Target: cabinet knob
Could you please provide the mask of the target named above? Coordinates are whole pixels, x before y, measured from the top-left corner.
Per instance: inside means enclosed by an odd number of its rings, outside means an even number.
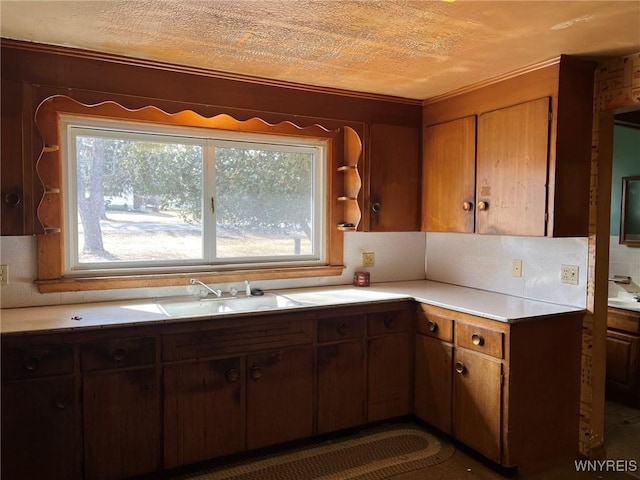
[[[478,210],[483,211],[487,210],[489,207],[489,206],[488,202],[483,201],[479,201],[477,206]]]
[[[483,346],[484,344],[484,339],[480,334],[476,333],[473,333],[471,339],[473,344],[477,346]]]
[[[239,373],[237,369],[233,368],[230,369],[225,372],[225,376],[228,382],[233,383],[239,380]]]
[[[336,329],[338,334],[340,335],[344,335],[348,332],[348,328],[347,324],[343,323],[340,323],[337,327]]]
[[[386,317],[383,322],[386,328],[388,329],[392,329],[395,325],[395,319],[392,317]]]
[[[378,202],[374,202],[371,206],[371,211],[374,213],[378,213],[381,209],[381,204]]]
[[[112,352],[112,359],[117,362],[121,361],[125,359],[127,355],[127,353],[126,349],[122,348],[118,348]]]
[[[8,206],[13,207],[18,206],[21,202],[22,199],[20,194],[15,192],[10,192],[5,195],[4,199],[4,203]]]
[[[34,371],[38,369],[40,365],[41,361],[40,357],[36,356],[32,356],[28,358],[27,358],[24,363],[24,367],[29,371]]]
[[[433,321],[428,321],[427,326],[428,330],[433,333],[435,333],[438,329],[438,325]]]
[[[473,203],[472,202],[464,201],[462,205],[463,210],[467,212],[471,211],[473,207]]]
[[[455,370],[458,374],[462,374],[464,373],[466,369],[463,363],[459,361],[457,361],[455,365]]]
[[[54,403],[56,407],[57,408],[62,410],[67,408],[69,402],[69,398],[68,396],[64,394],[60,394],[55,397]]]
[[[257,381],[258,380],[262,377],[262,373],[261,368],[257,366],[253,366],[250,371],[250,375],[252,379]]]

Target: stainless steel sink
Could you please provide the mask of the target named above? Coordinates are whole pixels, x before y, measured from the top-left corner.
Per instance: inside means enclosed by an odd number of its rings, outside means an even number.
[[[264,295],[247,297],[234,297],[206,298],[190,296],[178,297],[158,298],[154,300],[165,315],[172,317],[183,316],[185,317],[240,312],[258,311],[301,306],[302,304],[282,295],[271,293],[265,293]]]

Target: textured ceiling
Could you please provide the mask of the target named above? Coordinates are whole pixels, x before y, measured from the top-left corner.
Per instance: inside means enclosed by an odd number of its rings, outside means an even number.
[[[418,99],[428,98],[564,54],[596,58],[640,52],[640,1],[509,1],[341,0],[196,0],[56,1],[1,1],[1,37],[72,47],[291,82]]]

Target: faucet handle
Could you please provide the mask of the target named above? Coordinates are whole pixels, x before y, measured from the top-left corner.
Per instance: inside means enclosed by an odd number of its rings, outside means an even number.
[[[235,297],[237,295],[238,289],[236,287],[232,286],[231,288],[230,286],[229,293],[232,294],[230,295]]]

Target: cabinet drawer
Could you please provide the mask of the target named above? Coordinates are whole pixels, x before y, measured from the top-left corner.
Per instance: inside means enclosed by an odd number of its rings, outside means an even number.
[[[410,326],[410,317],[407,311],[394,310],[383,312],[368,314],[368,335],[371,336],[382,335],[390,333],[404,332],[409,330]]]
[[[156,353],[155,337],[139,337],[137,338],[128,338],[83,344],[81,347],[81,355],[82,369],[85,371],[91,371],[116,368],[147,365],[155,363]]]
[[[455,333],[456,345],[501,359],[504,358],[504,334],[501,332],[487,329],[476,326],[458,322],[456,325]]]
[[[40,346],[8,347],[2,346],[2,381],[50,376],[67,374],[71,374],[74,370],[73,347],[70,345],[44,345]]]
[[[364,316],[359,316],[328,318],[319,320],[318,325],[318,342],[326,342],[337,341],[345,339],[362,338],[364,335]]]
[[[434,337],[447,342],[453,342],[453,320],[445,316],[433,313],[427,313],[420,304],[417,309],[418,318],[417,327],[418,332]]]
[[[312,325],[310,320],[251,325],[165,335],[163,339],[163,360],[171,361],[214,356],[224,354],[250,352],[270,348],[274,348],[311,343],[312,339]]]

